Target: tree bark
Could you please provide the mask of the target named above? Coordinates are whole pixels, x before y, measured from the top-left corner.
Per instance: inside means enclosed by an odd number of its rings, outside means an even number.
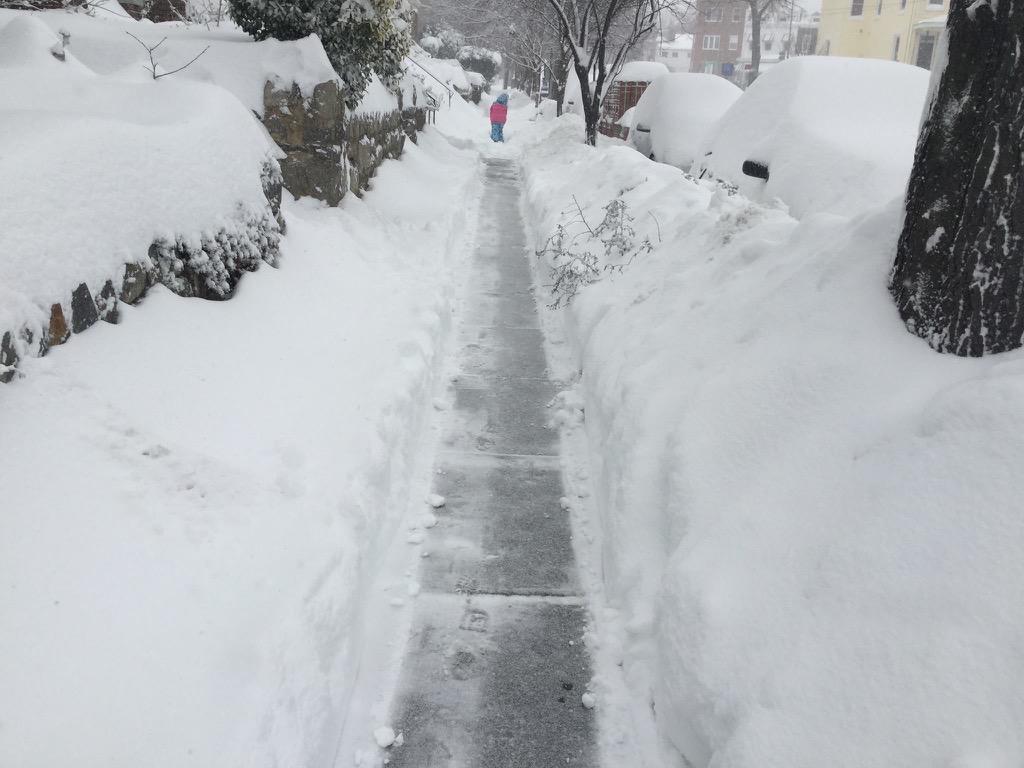
[[[972,357],[1021,347],[1024,325],[1024,198],[1019,194],[1024,164],[1024,60],[1019,53],[1024,45],[1024,0],[999,0],[994,10],[987,0],[953,0],[948,23],[948,64],[933,76],[934,94],[918,141],[914,166],[907,192],[905,219],[889,287],[907,327],[939,351]]]
[[[580,83],[581,101],[584,113],[585,127],[585,143],[591,146],[596,146],[597,140],[597,129],[600,116],[600,91],[598,85],[590,82],[589,73],[584,67],[578,64],[573,65]]]

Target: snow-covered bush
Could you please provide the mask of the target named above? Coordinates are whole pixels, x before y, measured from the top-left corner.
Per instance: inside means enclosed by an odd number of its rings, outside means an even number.
[[[428,29],[428,34],[421,39],[421,46],[435,56],[446,58],[457,58],[458,53],[465,44],[465,38],[462,33],[450,27],[436,27]]]
[[[240,27],[259,41],[272,37],[281,40],[296,40],[314,33],[319,37],[332,63],[347,84],[346,104],[354,109],[369,85],[372,74],[377,74],[387,85],[394,85],[402,75],[402,63],[412,44],[409,20],[410,9],[406,0],[302,0],[296,2],[284,2],[280,0],[231,0],[231,14]]]
[[[442,43],[438,37],[431,35],[426,35],[419,40],[419,45],[432,56],[437,55],[441,47]]]
[[[495,77],[502,62],[501,56],[498,52],[478,46],[463,46],[458,51],[456,57],[462,66],[467,70],[480,73],[489,83]]]
[[[638,242],[637,233],[632,225],[634,218],[629,212],[627,203],[620,197],[610,201],[602,207],[603,217],[599,224],[591,226],[583,209],[574,197],[572,207],[563,212],[563,219],[536,255],[548,260],[551,292],[554,298],[551,307],[556,308],[569,304],[582,288],[595,282],[606,272],[621,271],[639,255],[650,252],[654,246],[647,236]]]

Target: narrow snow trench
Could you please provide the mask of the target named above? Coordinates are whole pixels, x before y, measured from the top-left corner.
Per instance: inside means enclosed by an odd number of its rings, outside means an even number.
[[[563,494],[558,432],[547,426],[547,406],[559,389],[549,378],[543,336],[532,291],[516,166],[511,160],[487,158],[479,211],[478,236],[456,339],[459,370],[454,380],[454,406],[441,430],[434,476],[440,507],[422,545],[420,588],[390,719],[403,741],[389,750],[391,768],[526,766],[595,766],[598,762],[594,716],[587,688],[592,666],[584,640],[588,615],[577,572],[569,512],[560,504]]]

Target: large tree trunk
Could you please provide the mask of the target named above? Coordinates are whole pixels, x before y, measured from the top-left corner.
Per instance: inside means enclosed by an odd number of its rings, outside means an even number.
[[[580,84],[581,98],[585,122],[585,142],[592,146],[596,146],[597,140],[597,129],[600,116],[600,95],[599,84],[592,84],[589,79],[589,72],[577,63],[574,67]]]
[[[914,166],[907,193],[905,221],[889,286],[907,326],[938,350],[972,357],[1021,347],[1024,328],[1024,196],[1019,196],[1024,162],[1024,56],[1024,0],[999,0],[995,12],[986,0],[953,0],[948,23],[948,63],[933,75],[934,95],[918,142]]]

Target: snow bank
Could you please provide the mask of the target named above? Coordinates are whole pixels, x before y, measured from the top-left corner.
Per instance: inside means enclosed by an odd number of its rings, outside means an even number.
[[[125,262],[145,259],[151,242],[162,236],[214,234],[246,216],[263,213],[267,204],[261,184],[261,166],[279,152],[261,127],[238,101],[219,87],[172,76],[155,81],[138,66],[119,74],[99,75],[78,60],[75,33],[67,62],[61,63],[49,53],[59,38],[44,20],[51,17],[77,22],[81,18],[66,14],[5,14],[0,32],[0,135],[4,136],[0,166],[0,244],[0,330],[16,330],[23,321],[38,320],[43,307],[67,298],[81,280],[97,291],[107,279],[119,279]]]
[[[463,216],[476,163],[431,131],[398,162],[384,163],[364,200],[349,196],[337,210],[306,202],[285,205],[288,228],[281,268],[249,275],[231,302],[184,301],[156,287],[139,310],[125,306],[121,326],[100,326],[44,358],[24,361],[27,376],[0,391],[0,432],[17,440],[0,440],[0,583],[0,765],[24,768],[139,766],[332,766],[359,663],[357,645],[368,604],[388,597],[374,581],[384,552],[396,541],[403,551],[408,497],[419,515],[424,487],[411,492],[419,423],[431,400],[436,360],[449,318],[453,275],[466,233]]]
[[[847,214],[903,195],[910,171],[929,78],[927,70],[894,62],[830,57],[801,56],[779,63],[757,79],[711,131],[701,153],[713,152],[705,161],[708,171],[737,185],[744,194],[756,200],[781,198],[797,217],[816,211]],[[747,159],[770,165],[770,178],[768,183],[742,175],[741,166]]]
[[[667,66],[659,62],[641,61],[626,62],[614,77],[614,81],[627,82],[652,82],[669,73]]]
[[[378,76],[373,74],[366,91],[353,113],[357,115],[385,114],[397,111],[399,107],[397,95],[385,86]]]
[[[292,83],[298,84],[305,95],[310,95],[317,84],[328,80],[339,81],[318,38],[312,35],[301,40],[285,42],[274,40],[255,42],[246,34],[227,28],[207,29],[200,25],[186,26],[137,22],[106,13],[98,17],[54,11],[32,13],[33,17],[45,23],[55,34],[61,30],[71,33],[71,49],[76,58],[98,74],[135,79],[149,61],[148,53],[128,32],[151,47],[166,38],[155,54],[157,62],[167,72],[183,65],[208,47],[199,59],[173,77],[175,81],[190,80],[219,85],[232,93],[252,112],[263,114],[263,85],[269,80],[279,87],[290,88]],[[0,10],[0,28],[26,13]]]
[[[743,93],[738,87],[721,77],[705,74],[678,73],[665,75],[652,82],[636,104],[633,125],[649,129],[650,150],[656,160],[687,170],[700,156],[701,148],[709,132]],[[634,134],[631,141],[636,147]]]
[[[600,651],[621,660],[641,707],[652,701],[661,733],[697,768],[957,766],[1013,766],[1024,762],[1024,667],[1019,650],[1024,639],[1024,525],[1020,510],[1024,487],[1024,351],[972,360],[939,356],[904,329],[885,287],[902,213],[898,202],[844,216],[807,214],[801,219],[701,183],[620,147],[582,147],[578,119],[536,125],[525,155],[529,209],[539,239],[551,233],[574,194],[590,218],[600,220],[599,207],[622,195],[639,238],[650,237],[655,250],[585,290],[564,316],[585,409],[601,565],[610,604]],[[901,68],[879,67],[896,73],[880,101],[899,91]],[[833,83],[838,99],[850,96]]]

